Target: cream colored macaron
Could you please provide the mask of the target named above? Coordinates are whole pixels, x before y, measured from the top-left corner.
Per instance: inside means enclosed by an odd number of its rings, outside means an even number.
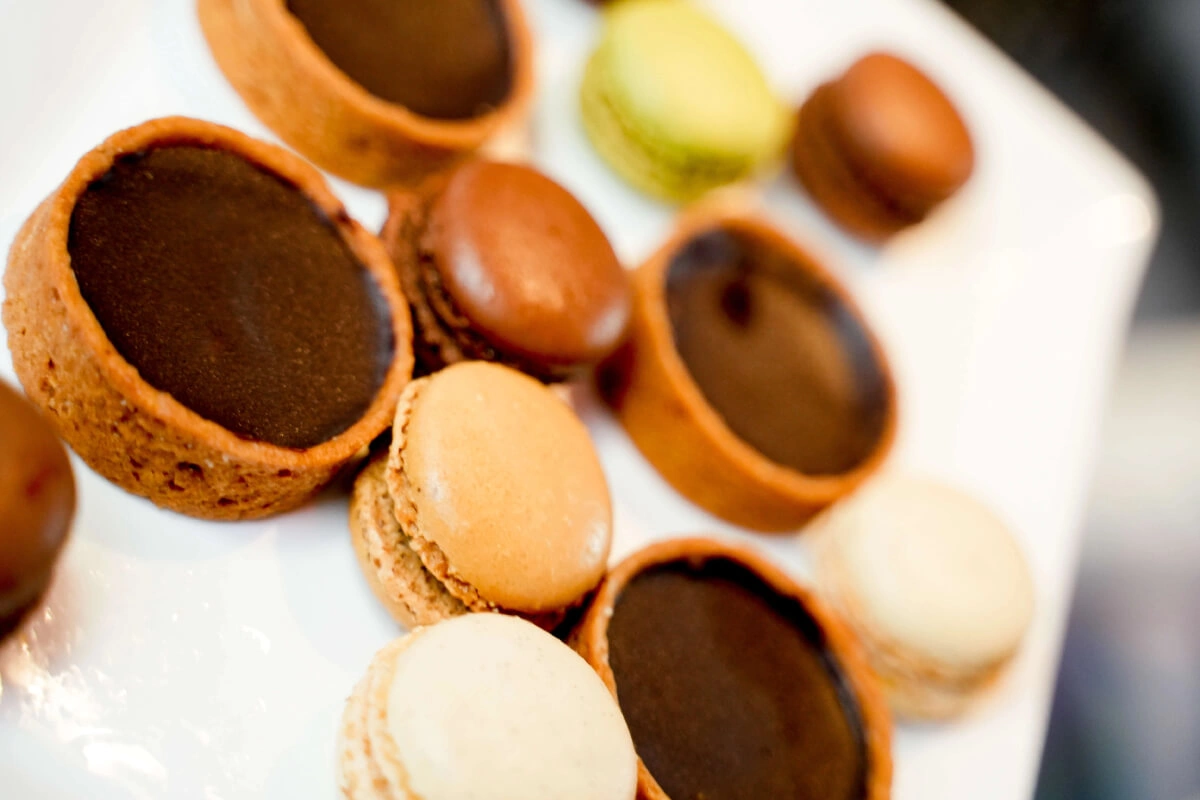
[[[1032,616],[1034,591],[1029,569],[1017,543],[1002,520],[989,509],[963,492],[928,479],[889,473],[865,486],[860,492],[826,512],[812,524],[819,591],[857,632],[897,714],[916,718],[937,719],[958,715],[998,680],[1018,650]]]
[[[427,624],[468,611],[500,611],[520,615],[551,628],[604,577],[611,542],[612,524],[611,500],[601,465],[586,428],[567,404],[543,384],[515,370],[489,362],[462,362],[409,384],[399,402],[390,452],[372,463],[357,479],[351,502],[350,523],[352,538],[368,583],[396,619],[407,626]]]
[[[637,761],[630,733],[612,695],[587,663],[564,644],[525,620],[494,614],[473,614],[420,629],[380,650],[346,705],[339,745],[342,795],[353,800],[634,800],[637,777]]]

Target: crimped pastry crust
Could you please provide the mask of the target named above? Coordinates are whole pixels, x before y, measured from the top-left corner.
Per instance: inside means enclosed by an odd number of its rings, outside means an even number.
[[[890,797],[893,767],[891,753],[891,720],[886,702],[852,632],[813,593],[803,588],[770,562],[749,549],[702,538],[681,538],[651,545],[629,556],[609,573],[570,639],[570,643],[594,668],[619,702],[619,692],[609,660],[608,628],[616,602],[624,588],[641,572],[659,565],[679,561],[700,564],[712,560],[726,560],[742,565],[753,572],[779,594],[798,601],[818,624],[825,638],[826,646],[837,662],[858,706],[862,720],[868,770],[864,800],[886,800]],[[638,800],[670,800],[639,757],[638,766]]]
[[[9,254],[3,317],[15,370],[31,400],[44,411],[59,435],[97,472],[122,488],[172,510],[199,518],[230,520],[257,518],[289,510],[307,501],[389,425],[399,394],[411,375],[411,325],[397,279],[380,241],[351,219],[318,172],[288,152],[222,126],[176,116],[152,121],[116,134],[82,158],[60,186],[33,213],[18,233]],[[377,396],[360,421],[331,440],[303,451],[244,439],[202,417],[141,379],[136,369],[118,354],[81,294],[70,265],[67,240],[74,205],[92,181],[106,174],[117,157],[155,145],[188,144],[225,149],[290,182],[324,213],[377,284],[391,314],[395,350],[393,363]]]
[[[531,37],[519,0],[502,0],[513,56],[513,85],[504,104],[485,115],[466,120],[441,120],[425,117],[371,94],[338,69],[313,41],[301,23],[288,12],[284,0],[198,0],[199,21],[217,64],[252,112],[292,147],[319,166],[354,183],[377,188],[405,184],[452,165],[459,158],[483,144],[495,132],[525,115],[533,89]]]
[[[884,350],[873,336],[870,341],[885,382],[889,400],[886,420],[873,452],[855,468],[839,475],[812,477],[771,461],[736,436],[708,403],[677,352],[666,306],[666,276],[674,253],[695,235],[717,227],[736,229],[767,240],[780,250],[792,253],[799,268],[810,271],[852,310],[858,309],[847,291],[796,244],[766,223],[714,205],[684,216],[669,241],[633,274],[634,305],[628,342],[598,373],[600,390],[641,452],[672,486],[699,506],[728,521],[763,532],[795,530],[821,510],[857,487],[883,463],[893,444],[897,423],[896,391]]]

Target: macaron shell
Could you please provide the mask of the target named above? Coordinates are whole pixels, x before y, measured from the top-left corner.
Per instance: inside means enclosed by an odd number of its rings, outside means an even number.
[[[682,146],[653,138],[655,131],[639,128],[608,95],[602,54],[598,53],[588,62],[582,83],[580,105],[584,130],[594,147],[620,177],[646,194],[671,202],[685,202],[721,185],[735,181],[753,170],[755,164],[744,156],[717,156],[686,151]]]
[[[410,628],[433,623],[449,617],[468,613],[471,609],[460,599],[452,595],[436,576],[426,568],[401,524],[386,481],[386,454],[380,454],[360,474],[355,482],[350,502],[350,524],[351,540],[361,569],[372,591],[392,617],[403,626]]]
[[[606,10],[606,32],[599,50],[605,64],[608,89],[638,128],[654,132],[654,138],[684,145],[686,149],[758,160],[771,154],[781,143],[786,122],[782,108],[751,54],[728,32],[695,5],[677,0],[627,0]]]
[[[631,294],[628,278],[604,232],[583,205],[566,189],[530,167],[475,159],[457,169],[432,205],[424,244],[438,267],[441,286],[456,306],[484,336],[504,348],[524,356],[557,364],[588,363],[602,359],[617,345],[629,321]]]
[[[397,655],[387,690],[385,736],[394,746],[415,797],[433,800],[633,800],[636,783],[636,759],[630,734],[611,694],[585,661],[558,640],[525,621],[491,613],[458,618],[423,630],[419,639]]]
[[[355,687],[345,706],[339,737],[339,786],[343,796],[351,800],[418,800],[407,788],[407,777],[391,762],[392,780],[382,771],[381,764],[384,758],[380,745],[392,744],[372,738],[372,721],[377,725],[381,717],[379,701],[386,703],[386,687],[390,683],[397,655],[415,640],[420,631],[389,643],[374,656],[365,675]],[[384,694],[379,693],[381,684],[384,688]]]
[[[828,114],[828,85],[818,88],[800,110],[792,151],[792,165],[795,175],[816,202],[840,224],[863,238],[873,241],[884,240],[907,227],[920,221],[920,217],[907,215],[890,206],[859,179],[845,161],[844,156],[831,135]]]
[[[828,538],[830,557],[839,566],[841,590],[849,594],[864,626],[894,646],[951,670],[985,669],[1010,657],[1020,643],[1033,615],[1033,584],[1026,562],[1006,526],[995,514],[965,494],[932,481],[893,474],[876,480],[816,524]]]
[[[585,427],[564,402],[535,380],[513,370],[485,362],[467,362],[450,367],[430,377],[415,400],[400,453],[420,535],[443,551],[453,576],[471,585],[480,596],[506,610],[535,614],[571,605],[598,583],[604,573],[611,542],[612,503],[602,469]]]
[[[955,106],[931,79],[908,62],[888,54],[876,53],[859,60],[832,86],[830,100],[837,137],[857,168],[872,176],[890,194],[922,199],[931,206],[949,197],[970,177],[974,166],[974,147],[969,131]]]

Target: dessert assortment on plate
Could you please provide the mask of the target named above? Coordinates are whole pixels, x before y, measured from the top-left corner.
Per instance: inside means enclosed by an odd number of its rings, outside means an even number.
[[[301,154],[336,175],[387,191],[390,213],[378,238],[351,219],[318,172],[292,153],[206,121],[168,117],[119,132],[86,155],[25,223],[8,254],[3,317],[16,370],[31,404],[0,386],[0,632],[11,633],[42,594],[74,511],[74,481],[57,433],[95,471],[122,488],[181,514],[233,521],[287,512],[353,469],[347,540],[373,593],[409,634],[380,651],[347,703],[338,755],[345,797],[365,798],[888,798],[892,776],[890,715],[943,719],[963,712],[1005,672],[1032,617],[1033,582],[1017,545],[998,517],[957,490],[883,467],[900,423],[898,388],[885,349],[847,288],[793,239],[763,219],[702,204],[680,210],[675,232],[639,269],[627,274],[597,220],[564,188],[530,166],[489,160],[479,148],[521,125],[532,92],[531,37],[517,0],[198,0],[199,19],[216,61],[252,111]],[[737,40],[687,0],[625,0],[608,5],[580,89],[580,121],[601,157],[633,187],[681,202],[781,164],[789,144],[796,185],[849,231],[874,241],[921,221],[971,176],[972,138],[951,102],[924,73],[891,54],[870,54],[812,93],[793,115]],[[704,538],[670,540],[635,553],[607,574],[614,520],[607,481],[587,431],[557,383],[592,381],[641,452],[679,493],[713,514],[753,531],[801,533],[796,544],[816,556],[816,586],[805,588],[757,553]]]

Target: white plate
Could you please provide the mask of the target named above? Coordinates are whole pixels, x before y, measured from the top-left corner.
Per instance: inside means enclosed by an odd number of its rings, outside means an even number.
[[[785,177],[766,187],[768,213],[827,258],[860,295],[894,357],[902,392],[902,428],[895,462],[951,479],[995,505],[1014,525],[1032,562],[1039,596],[1035,624],[1014,675],[979,713],[957,725],[900,728],[895,744],[897,800],[1014,800],[1031,797],[1076,558],[1099,414],[1111,367],[1158,223],[1157,203],[1142,178],[969,28],[926,0],[728,0],[708,3],[755,49],[779,90],[795,100],[868,47],[888,45],[927,68],[957,98],[978,140],[978,172],[967,189],[934,219],[877,253],[840,235]],[[398,633],[362,581],[346,538],[345,497],[334,492],[302,511],[260,523],[213,525],[171,514],[115,489],[77,462],[82,507],[45,611],[0,651],[0,797],[25,798],[333,798],[334,730],[343,699],[375,650]],[[0,0],[0,245],[87,149],[115,130],[161,114],[182,113],[225,123],[270,139],[217,72],[200,38],[190,0]],[[632,264],[667,234],[672,211],[637,196],[616,180],[585,143],[574,112],[577,77],[596,32],[596,12],[580,0],[528,0],[539,41],[541,91],[534,123],[538,164],[580,194]],[[748,535],[706,516],[667,488],[608,416],[586,397],[580,401],[614,487],[618,527],[615,558],[650,539],[706,530],[759,545],[802,578],[807,568],[802,541]],[[379,197],[339,183],[336,187],[361,221],[377,226],[384,211]],[[0,372],[11,379],[6,350]]]

